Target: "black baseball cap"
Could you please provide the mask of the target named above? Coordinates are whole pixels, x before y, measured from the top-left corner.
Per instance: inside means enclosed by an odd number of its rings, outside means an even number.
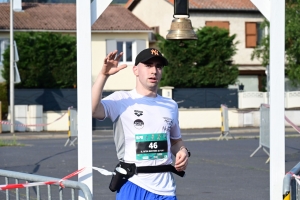
[[[161,59],[163,65],[166,66],[168,65],[168,62],[166,58],[162,56],[162,55],[157,49],[153,48],[148,48],[146,49],[145,49],[138,54],[135,61],[135,66],[136,66],[140,63],[146,62],[147,61],[152,58],[156,57]]]

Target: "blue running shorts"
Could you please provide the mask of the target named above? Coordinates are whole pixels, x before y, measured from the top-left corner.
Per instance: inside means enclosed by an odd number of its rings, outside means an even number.
[[[176,196],[164,196],[155,194],[148,191],[144,189],[129,181],[127,181],[116,194],[116,200],[177,200]]]

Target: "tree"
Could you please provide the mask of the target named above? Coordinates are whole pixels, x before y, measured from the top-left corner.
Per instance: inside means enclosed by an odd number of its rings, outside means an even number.
[[[286,73],[288,77],[291,81],[294,87],[300,84],[300,39],[299,41],[300,33],[300,28],[299,24],[300,20],[300,12],[299,14],[300,6],[300,0],[286,1],[285,22],[285,42],[286,64]],[[263,66],[269,65],[269,35],[265,35],[260,45],[255,48],[251,56],[252,59],[257,58],[261,60]],[[266,19],[261,25],[261,29],[269,29],[270,24]],[[272,68],[272,66],[269,67]]]
[[[286,55],[287,61],[287,74],[293,85],[295,86],[299,85],[300,81],[300,59],[299,61],[300,55],[300,39],[299,41],[300,33],[300,29],[299,25],[300,19],[300,12],[299,14],[300,6],[300,0],[295,1],[297,2],[288,3],[286,9],[286,46],[285,44],[286,51],[287,57]]]
[[[77,62],[76,37],[56,33],[42,32],[17,32],[14,37],[18,48],[19,60],[17,63],[21,79],[21,83],[15,85],[16,88],[72,88],[76,85],[77,79]],[[4,53],[4,69],[2,73],[3,78],[8,82],[10,82],[10,51],[8,47]]]
[[[158,44],[160,50],[169,61],[169,65],[164,68],[163,77],[162,76],[161,86],[171,86],[179,88],[195,88],[204,87],[208,88],[217,87],[226,87],[230,84],[235,84],[239,72],[237,66],[232,63],[232,57],[236,52],[236,46],[237,42],[234,42],[236,35],[229,36],[228,30],[215,27],[204,27],[196,31],[198,38],[197,40],[188,41],[166,40],[162,37],[158,36],[159,43]]]

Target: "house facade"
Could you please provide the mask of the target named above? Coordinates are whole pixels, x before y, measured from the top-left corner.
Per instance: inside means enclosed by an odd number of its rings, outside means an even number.
[[[102,66],[103,61],[108,53],[116,49],[124,52],[121,63],[126,63],[128,67],[110,78],[105,86],[104,90],[127,90],[132,89],[135,85],[135,79],[132,71],[132,67],[134,63],[134,59],[140,51],[149,46],[148,35],[152,30],[123,6],[119,5],[109,5],[106,9],[91,27],[92,37],[92,79],[95,80]],[[22,12],[14,12],[14,32],[28,32],[32,31],[39,32],[56,32],[70,35],[76,37],[76,4],[59,4],[22,3]],[[9,17],[9,3],[0,3],[0,46],[1,56],[4,50],[8,47],[10,34]],[[3,67],[2,63],[3,57],[1,57],[0,63],[0,69]]]
[[[240,0],[236,1],[230,0],[217,0],[213,1],[193,0],[189,0],[189,13],[191,22],[194,29],[200,29],[205,26],[216,26],[222,28],[228,29],[230,34],[236,34],[237,48],[237,53],[233,58],[234,64],[238,65],[239,71],[237,85],[242,83],[244,86],[244,91],[260,91],[266,88],[266,69],[258,59],[251,60],[251,55],[254,49],[259,43],[263,35],[268,33],[260,28],[260,23],[264,21],[264,17],[252,3],[250,0]],[[153,1],[145,0],[128,0],[126,6],[129,10],[146,24],[153,29],[153,33],[158,33],[164,37],[168,34],[173,18],[174,10],[174,0],[157,0]],[[297,88],[293,88],[287,78],[286,80],[286,91],[297,90]],[[155,45],[155,40],[150,36],[150,46]]]
[[[111,4],[102,14],[92,26],[92,79],[95,80],[100,69],[104,58],[107,53],[113,50],[117,49],[125,52],[124,57],[121,62],[126,63],[128,67],[109,79],[104,89],[107,90],[127,90],[133,88],[135,84],[135,80],[132,72],[133,60],[139,51],[147,47],[155,47],[155,38],[153,34],[155,32],[165,37],[170,29],[174,11],[174,0],[157,0],[153,1],[145,0],[128,0],[126,5],[121,4],[117,5]],[[233,57],[234,63],[238,65],[239,71],[239,75],[237,83],[231,87],[237,87],[238,84],[244,84],[244,91],[256,91],[263,90],[266,86],[266,69],[261,65],[259,59],[251,60],[251,54],[265,32],[258,27],[264,18],[255,6],[249,0],[229,1],[218,0],[214,1],[206,1],[194,0],[189,2],[189,12],[193,27],[196,29],[206,26],[216,26],[228,29],[231,34],[237,34],[236,41],[238,41],[237,50],[237,54]],[[50,4],[32,3],[22,3],[22,12],[14,12],[14,31],[40,31],[57,32],[72,35],[76,37],[76,4],[72,3],[54,3]],[[3,67],[2,62],[3,59],[2,54],[9,44],[9,3],[0,3],[0,71]],[[286,83],[286,91],[298,90],[291,87],[287,78]],[[0,73],[0,82],[4,81]]]

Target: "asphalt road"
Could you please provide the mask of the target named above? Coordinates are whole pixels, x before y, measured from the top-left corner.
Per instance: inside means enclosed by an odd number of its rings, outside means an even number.
[[[252,157],[249,156],[259,147],[258,129],[242,129],[233,130],[231,134],[237,139],[222,140],[216,141],[220,134],[219,129],[207,129],[205,130],[183,130],[182,134],[186,144],[191,151],[192,155],[189,161],[188,169],[184,178],[179,177],[175,175],[177,186],[177,195],[179,200],[209,200],[213,199],[232,200],[264,200],[269,199],[269,164],[265,163],[269,156],[261,149]],[[0,169],[27,173],[57,178],[61,178],[77,170],[77,146],[64,146],[68,136],[64,133],[60,134],[46,133],[34,133],[30,134],[25,133],[23,134],[17,134],[15,138],[25,146],[11,147],[0,147]],[[117,162],[115,151],[115,147],[112,138],[111,131],[99,131],[93,133],[93,166],[103,168],[112,171]],[[293,168],[300,160],[300,139],[299,134],[289,129],[286,133],[285,164],[286,172]],[[111,177],[102,175],[95,170],[93,173],[93,193],[94,199],[99,199],[111,200],[115,199],[115,193],[111,192],[108,188]],[[11,134],[0,134],[0,140],[7,140],[11,139]],[[0,199],[5,199],[5,195],[4,191],[0,191]],[[2,184],[3,178],[0,178],[0,185]],[[37,137],[42,134],[44,134],[44,137]],[[75,177],[70,180],[78,180]]]

